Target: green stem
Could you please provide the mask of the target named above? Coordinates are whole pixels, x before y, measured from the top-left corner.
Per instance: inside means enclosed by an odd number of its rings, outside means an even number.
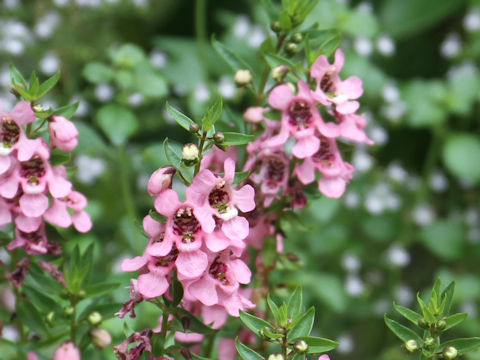
[[[287,333],[285,329],[285,335],[283,336],[282,343],[282,353],[284,357],[284,359],[288,360],[287,349]]]
[[[159,335],[161,339],[162,343],[161,357],[165,352],[165,340],[167,332],[168,322],[169,315],[168,308],[165,307],[163,312],[162,317],[161,331]]]
[[[76,341],[76,330],[77,326],[76,319],[76,302],[75,300],[71,300],[71,305],[73,309],[73,313],[71,314],[70,329],[70,336],[71,340],[75,345]]]
[[[199,54],[200,61],[202,62],[204,74],[205,78],[208,78],[208,61],[206,53],[207,51],[207,45],[208,41],[207,36],[206,20],[207,4],[207,0],[196,0],[195,13],[195,28],[196,38]]]
[[[195,168],[194,176],[198,173],[200,169],[200,165],[203,157],[203,151],[207,135],[207,131],[203,131],[202,137],[201,137],[198,148],[199,148],[199,158]]]

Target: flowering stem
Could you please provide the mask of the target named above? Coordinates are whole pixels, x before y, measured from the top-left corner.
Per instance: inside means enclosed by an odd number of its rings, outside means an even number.
[[[199,156],[198,161],[195,167],[195,170],[194,175],[195,175],[199,172],[201,163],[203,156],[203,150],[205,143],[207,135],[207,131],[203,131],[202,136],[200,140],[199,147]]]

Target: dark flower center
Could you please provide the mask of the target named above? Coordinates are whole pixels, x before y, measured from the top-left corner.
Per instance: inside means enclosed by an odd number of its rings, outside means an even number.
[[[289,122],[292,126],[296,126],[298,129],[307,128],[310,126],[313,121],[312,115],[310,109],[310,104],[304,101],[295,101],[290,105],[289,112]]]
[[[6,116],[2,117],[2,122],[0,126],[0,141],[5,147],[9,148],[13,146],[18,141],[20,134],[20,129],[18,125],[10,118]]]
[[[225,181],[222,181],[210,192],[208,200],[211,207],[216,209],[221,213],[228,211],[228,206],[227,204],[229,203],[230,199],[228,192],[224,190],[225,188]]]
[[[20,231],[19,232],[22,238],[23,238],[29,242],[31,243],[38,244],[44,239],[44,233],[42,228],[39,228],[38,230],[29,233]]]
[[[334,83],[332,79],[331,74],[327,72],[323,77],[321,81],[320,82],[320,86],[321,90],[325,93],[333,93],[335,92],[335,88]]]
[[[321,145],[319,151],[313,155],[313,160],[318,163],[321,163],[323,167],[333,167],[336,161],[336,158],[332,151],[331,147],[327,139],[322,137],[321,140]]]
[[[219,281],[224,285],[229,285],[229,282],[227,278],[226,279],[227,266],[217,258],[211,265],[209,269],[209,274],[214,278]]]
[[[20,176],[28,180],[29,183],[38,184],[40,178],[44,176],[46,172],[45,166],[43,161],[39,156],[34,156],[30,160],[22,162],[21,163]]]
[[[283,180],[285,174],[286,166],[283,160],[278,157],[274,156],[270,156],[267,160],[267,164],[266,179],[268,184],[280,182]]]
[[[179,252],[175,245],[173,245],[172,249],[168,255],[162,257],[158,257],[157,260],[157,265],[164,267],[166,267],[168,266],[177,259]]]
[[[174,224],[173,229],[174,233],[183,237],[183,241],[188,243],[194,241],[194,234],[200,229],[200,225],[193,213],[193,209],[189,207],[183,207],[179,208],[174,216],[173,221]]]

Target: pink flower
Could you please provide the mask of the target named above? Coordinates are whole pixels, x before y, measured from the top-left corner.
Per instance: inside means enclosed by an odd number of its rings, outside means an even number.
[[[31,255],[39,255],[47,253],[57,255],[61,253],[61,250],[58,244],[53,242],[49,242],[46,236],[45,228],[45,224],[41,223],[40,227],[36,230],[32,232],[24,232],[18,229],[18,227],[15,231],[15,239],[7,245],[7,249],[12,250],[19,247],[23,247],[26,252]]]
[[[205,169],[201,171],[196,175],[191,184],[186,191],[186,198],[194,204],[193,212],[202,226],[203,230],[208,233],[212,233],[216,226],[216,219],[220,220],[222,230],[229,239],[236,240],[243,240],[248,234],[248,222],[244,217],[238,216],[238,210],[245,212],[249,212],[255,208],[254,195],[254,189],[250,185],[246,185],[237,190],[233,188],[232,184],[235,176],[235,162],[231,158],[227,158],[224,164],[224,177],[222,178],[215,175],[209,170]]]
[[[53,115],[50,119],[49,123],[49,127],[50,141],[51,146],[56,147],[63,151],[71,151],[77,146],[78,142],[77,138],[78,136],[78,131],[74,124],[67,119],[61,116],[57,115]]]
[[[329,356],[325,354],[323,355],[322,355],[317,359],[320,360],[330,360]]]
[[[289,85],[285,84],[280,85],[274,88],[270,94],[269,98],[269,102],[272,107],[282,111],[281,128],[280,133],[267,140],[264,145],[266,147],[283,145],[287,140],[290,134],[295,137],[296,143],[292,149],[292,152],[295,157],[302,159],[312,155],[319,150],[320,141],[315,135],[317,128],[323,136],[333,137],[338,135],[338,131],[328,123],[324,123],[311,95],[311,91],[307,83],[300,81],[298,83],[298,95],[294,95],[292,90]]]
[[[153,334],[152,330],[146,329],[139,333],[137,331],[131,335],[119,345],[113,347],[114,352],[116,356],[120,359],[125,360],[138,360],[144,351],[151,352],[152,350],[151,342],[150,341]],[[135,343],[135,345],[129,349],[129,345],[132,343]]]
[[[204,155],[201,161],[201,169],[208,169],[216,173],[221,172],[225,161],[228,157],[236,161],[237,159],[237,150],[235,146],[229,146],[227,150],[225,151],[215,146],[211,150],[211,151]]]
[[[147,188],[150,195],[153,196],[157,195],[164,190],[168,188],[171,188],[173,177],[176,171],[175,167],[171,166],[164,166],[154,172],[149,179]]]
[[[364,142],[370,145],[374,144],[372,140],[367,137],[364,130],[366,126],[366,121],[364,117],[360,115],[354,114],[344,114],[336,113],[335,116],[339,123],[340,136],[344,137],[351,140],[358,142]]]
[[[141,294],[139,293],[137,283],[137,279],[131,279],[130,282],[129,291],[130,298],[127,302],[123,304],[122,308],[114,315],[116,315],[120,318],[122,318],[128,313],[130,313],[130,318],[135,318],[136,316],[134,309],[134,306],[144,300]]]
[[[38,356],[34,353],[32,352],[28,352],[27,355],[27,360],[38,360]]]
[[[335,107],[335,111],[342,114],[350,114],[355,112],[359,107],[358,101],[350,101],[358,98],[363,94],[362,81],[358,77],[352,76],[343,81],[340,80],[339,73],[343,66],[344,62],[344,55],[341,49],[336,50],[334,63],[330,65],[326,56],[320,56],[313,64],[310,72],[311,76],[317,80],[317,87],[312,96],[322,104],[327,106],[332,105]]]
[[[268,109],[270,108],[258,107],[250,107],[244,112],[243,116],[244,120],[249,123],[253,124],[257,124],[261,122],[264,118],[263,113],[270,110]]]
[[[65,228],[73,225],[77,231],[84,233],[90,231],[92,224],[89,214],[84,209],[87,205],[87,200],[84,195],[76,191],[71,191],[67,196],[60,198],[53,198],[53,204],[44,214],[44,219],[51,223]],[[72,216],[70,214],[67,209],[72,209],[74,212]]]
[[[81,355],[79,349],[77,348],[73,342],[65,342],[58,348],[57,349],[54,354],[52,360],[79,360],[81,359]]]

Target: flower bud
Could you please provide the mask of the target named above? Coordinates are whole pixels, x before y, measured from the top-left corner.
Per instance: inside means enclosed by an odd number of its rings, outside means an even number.
[[[455,359],[458,355],[458,351],[455,347],[451,346],[447,346],[443,351],[443,354],[446,359],[451,360]]]
[[[192,133],[196,133],[200,130],[200,126],[199,125],[195,123],[191,123],[189,129],[190,132]]]
[[[308,344],[303,340],[299,340],[295,342],[294,347],[297,352],[301,353],[305,353],[308,349]]]
[[[445,320],[440,320],[435,324],[435,328],[439,330],[443,330],[445,329],[447,324]]]
[[[413,339],[407,340],[404,344],[405,349],[410,353],[412,353],[419,349],[419,345],[417,341]]]
[[[55,352],[52,360],[80,360],[81,358],[80,352],[78,348],[76,347],[74,343],[69,341],[62,344]]]
[[[292,37],[292,41],[295,43],[300,43],[303,39],[303,37],[301,33],[295,33]]]
[[[95,312],[90,313],[88,316],[88,320],[90,323],[90,324],[94,326],[99,324],[101,323],[103,319],[100,313],[95,311]]]
[[[64,308],[64,310],[65,314],[69,316],[73,315],[74,311],[74,308],[72,306],[68,306]]]
[[[289,71],[289,68],[285,65],[280,65],[272,69],[272,77],[275,81],[280,82],[281,82]]]
[[[150,178],[148,182],[147,188],[150,195],[153,196],[160,194],[164,190],[171,187],[172,181],[174,176],[176,172],[176,168],[172,166],[168,165],[160,168],[153,173]]]
[[[110,345],[112,341],[111,334],[110,336],[109,332],[103,329],[97,328],[95,328],[90,331],[91,338],[93,343],[97,348],[101,349],[106,347]]]
[[[272,354],[268,356],[267,360],[285,360],[284,356],[281,354]]]
[[[433,347],[435,344],[435,339],[431,337],[427,337],[424,342],[425,346],[428,347]]]
[[[51,144],[56,147],[63,151],[72,151],[76,147],[78,143],[77,138],[79,133],[75,125],[69,120],[61,116],[57,115],[53,115],[50,119],[49,126],[49,131]],[[36,112],[40,110],[35,110],[35,106],[40,105],[38,104],[33,107]]]
[[[251,71],[247,69],[242,69],[240,70],[239,70],[235,73],[234,80],[237,86],[244,86],[249,85],[252,81],[253,77]]]
[[[86,295],[87,295],[85,290],[83,289],[79,290],[79,291],[77,295],[78,295],[78,298],[82,299],[86,297]]]
[[[280,22],[278,21],[276,21],[272,23],[270,27],[272,31],[277,32],[279,32],[281,29]]]
[[[425,320],[424,318],[420,318],[422,319],[418,320],[418,326],[423,329],[428,329],[429,327],[429,326]]]
[[[257,124],[263,120],[263,113],[268,110],[268,108],[258,107],[250,107],[246,109],[246,110],[243,114],[243,119],[247,122],[253,124]]]
[[[52,323],[54,316],[54,312],[52,311],[48,313],[46,317],[47,322],[50,324]]]
[[[216,132],[213,137],[215,142],[217,143],[221,143],[223,142],[225,138],[223,133],[221,132]]]
[[[288,43],[286,46],[286,52],[291,55],[295,54],[298,50],[298,48],[297,44],[293,43]]]
[[[45,110],[42,104],[34,104],[32,108],[34,111],[35,112],[43,112]]]

